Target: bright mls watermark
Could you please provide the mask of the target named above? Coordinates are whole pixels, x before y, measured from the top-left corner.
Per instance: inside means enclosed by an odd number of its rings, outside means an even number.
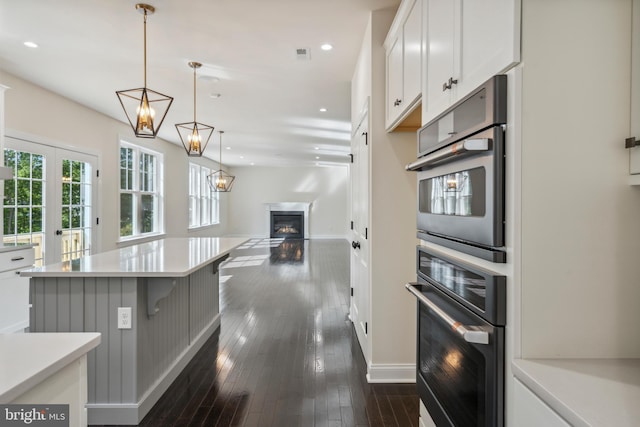
[[[69,427],[69,404],[42,405],[12,404],[0,405],[0,427],[30,426],[45,427]]]

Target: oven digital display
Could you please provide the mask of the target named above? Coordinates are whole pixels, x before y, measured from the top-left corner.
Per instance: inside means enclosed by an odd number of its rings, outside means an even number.
[[[433,281],[448,289],[475,306],[484,311],[485,309],[487,280],[483,277],[470,271],[443,260],[424,252],[420,252],[419,257],[419,272]]]
[[[485,202],[486,170],[482,167],[471,169],[422,180],[419,183],[419,206],[420,212],[440,215],[463,216],[472,216],[481,217],[485,215],[486,209]]]

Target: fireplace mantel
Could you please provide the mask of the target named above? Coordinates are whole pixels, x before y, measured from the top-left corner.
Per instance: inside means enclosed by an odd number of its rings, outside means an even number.
[[[304,211],[304,234],[305,238],[310,238],[309,229],[309,214],[312,203],[310,202],[277,202],[275,203],[265,203],[265,208],[266,212],[265,219],[265,225],[266,237],[269,238],[270,220],[270,211]]]

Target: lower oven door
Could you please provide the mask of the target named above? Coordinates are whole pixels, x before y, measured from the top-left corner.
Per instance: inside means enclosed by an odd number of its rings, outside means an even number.
[[[410,291],[415,294],[419,292],[424,298],[418,298],[417,387],[421,398],[437,426],[503,427],[504,371],[504,328],[491,325],[425,281],[419,279],[421,283],[412,285]],[[464,337],[462,333],[465,329],[469,331]]]
[[[418,195],[417,228],[427,233],[459,240],[483,246],[502,247],[504,243],[504,132],[501,126],[496,126],[471,136],[468,140],[488,140],[490,145],[488,150],[472,154],[456,156],[441,164],[426,168],[418,173]]]

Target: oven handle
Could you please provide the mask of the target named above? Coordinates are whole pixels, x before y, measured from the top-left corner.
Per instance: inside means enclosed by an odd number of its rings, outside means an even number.
[[[490,146],[491,139],[487,138],[480,139],[468,139],[458,142],[427,155],[416,161],[405,166],[406,171],[414,171],[421,170],[423,167],[432,166],[437,163],[441,162],[454,156],[461,155],[466,153],[488,151]]]
[[[489,336],[488,332],[480,329],[480,327],[470,326],[466,326],[455,320],[447,314],[434,303],[421,293],[415,286],[420,285],[417,283],[407,283],[405,286],[407,290],[413,294],[420,302],[428,307],[445,322],[466,341],[470,343],[483,344],[489,344]]]

